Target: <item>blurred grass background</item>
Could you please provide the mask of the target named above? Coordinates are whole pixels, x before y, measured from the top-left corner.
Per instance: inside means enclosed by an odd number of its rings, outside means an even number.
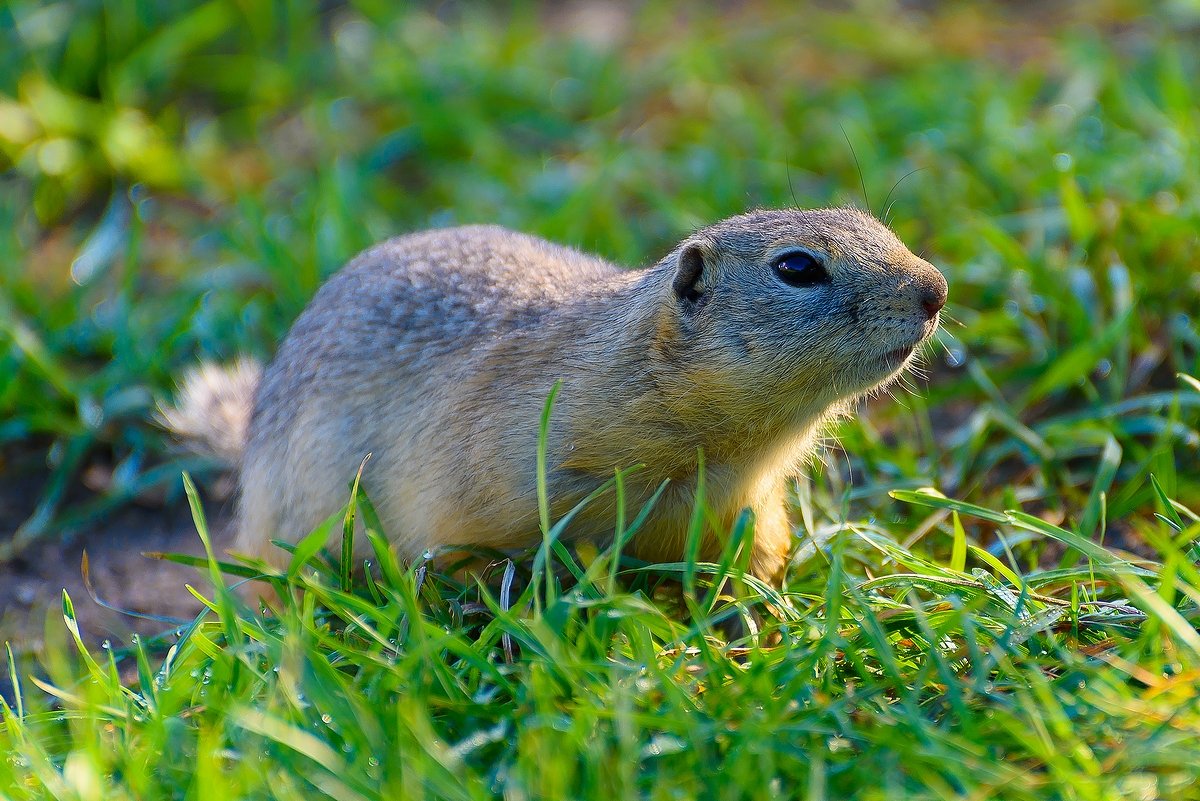
[[[1149,504],[1148,489],[1120,481],[1151,464],[1170,490],[1200,498],[1196,475],[1176,472],[1176,456],[1196,464],[1195,401],[1164,419],[1179,372],[1197,372],[1198,272],[1197,3],[856,3],[843,6],[753,2],[717,6],[591,2],[494,8],[471,4],[240,2],[12,2],[0,11],[0,467],[8,477],[32,476],[4,522],[22,526],[10,554],[38,535],[80,529],[131,498],[153,499],[178,482],[176,464],[162,468],[163,438],[146,423],[153,399],[170,389],[173,375],[199,358],[227,360],[244,351],[265,358],[320,282],[364,245],[405,230],[470,221],[495,221],[635,264],[650,263],[693,227],[756,205],[870,203],[914,249],[940,265],[951,281],[951,317],[926,398],[884,404],[842,434],[857,474],[885,485],[912,480],[969,492],[986,483],[1060,511],[1094,493],[1090,469],[1111,442],[1123,451],[1107,514],[1114,522]]]
[[[509,609],[483,590],[379,554],[377,581],[348,588],[350,566],[322,561],[312,540],[288,571],[281,615],[270,619],[215,587],[210,614],[170,636],[89,653],[69,598],[37,668],[11,667],[0,722],[0,793],[15,798],[537,798],[847,798],[1194,799],[1200,782],[1200,572],[1200,383],[1200,18],[1197,1],[737,3],[399,4],[238,0],[10,2],[0,7],[0,590],[7,560],[75,533],[127,542],[108,522],[130,503],[180,509],[179,469],[205,467],[174,455],[147,418],[182,368],[247,352],[265,359],[321,280],[366,244],[406,230],[463,222],[499,222],[634,264],[650,263],[693,227],[756,205],[868,204],[950,279],[949,321],[914,392],[876,400],[835,432],[840,443],[795,491],[799,555],[770,608],[759,595],[742,600],[764,614],[765,636],[734,650],[708,625],[718,601],[685,620],[651,594],[654,571],[625,573],[629,586],[532,582]],[[961,502],[913,491],[932,486]]]

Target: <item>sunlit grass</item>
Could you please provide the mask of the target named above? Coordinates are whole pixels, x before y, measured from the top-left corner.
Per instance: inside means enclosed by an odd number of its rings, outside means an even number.
[[[490,588],[397,562],[370,521],[372,578],[346,591],[347,565],[316,551],[337,525],[298,545],[290,569],[276,574],[279,614],[265,617],[224,586],[216,561],[208,562],[217,584],[202,615],[179,631],[164,659],[155,641],[95,659],[77,638],[74,658],[57,652],[48,662],[49,681],[14,676],[15,707],[5,707],[0,739],[11,751],[0,777],[14,797],[91,797],[88,787],[104,788],[104,798],[329,796],[339,798],[538,796],[583,798],[682,795],[936,798],[963,792],[1009,798],[1189,797],[1195,786],[1196,677],[1200,674],[1200,638],[1195,630],[1200,577],[1175,540],[1199,530],[1195,513],[1164,501],[1159,558],[1126,559],[1032,516],[987,510],[930,493],[908,493],[906,504],[990,522],[1012,538],[1026,531],[1060,541],[1086,557],[1060,569],[1026,571],[969,543],[955,516],[950,528],[963,545],[945,562],[900,547],[891,528],[850,525],[770,603],[753,591],[740,599],[760,613],[761,629],[728,646],[703,617],[682,618],[648,599],[656,580],[640,568],[622,568],[620,585],[605,591],[592,579],[560,581],[579,566],[565,550],[569,571],[553,557],[520,579],[518,594],[503,604]],[[695,565],[698,589],[719,584],[735,567]],[[361,492],[346,518],[375,519]],[[206,525],[197,502],[197,526],[208,548]],[[64,616],[75,633],[71,602],[64,596]]]

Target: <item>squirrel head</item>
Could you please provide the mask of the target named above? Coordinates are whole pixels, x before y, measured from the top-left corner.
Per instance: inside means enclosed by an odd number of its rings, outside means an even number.
[[[699,388],[735,401],[795,398],[802,407],[825,406],[864,394],[895,380],[911,362],[916,350],[934,334],[947,296],[947,283],[937,268],[910,252],[888,227],[869,214],[850,208],[759,210],[727,219],[695,232],[658,265],[670,278],[668,303],[670,363],[692,375]]]

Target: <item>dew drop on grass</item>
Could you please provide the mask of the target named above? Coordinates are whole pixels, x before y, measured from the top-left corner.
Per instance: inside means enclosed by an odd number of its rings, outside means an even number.
[[[1108,359],[1101,359],[1098,363],[1096,369],[1096,375],[1100,378],[1106,378],[1111,374],[1113,367],[1112,362]]]
[[[324,724],[328,725],[332,724],[333,719],[331,715],[327,713],[321,714],[321,719]]]
[[[100,428],[104,420],[103,409],[95,399],[88,396],[83,396],[78,403],[78,409],[80,417],[87,427],[92,429],[96,429]]]
[[[1071,168],[1073,163],[1073,159],[1071,155],[1064,152],[1059,152],[1053,158],[1053,164],[1056,170],[1060,172],[1068,172]]]
[[[1154,195],[1154,201],[1156,208],[1160,213],[1168,215],[1174,213],[1179,209],[1180,203],[1179,197],[1175,193],[1163,190]]]
[[[851,742],[848,740],[840,736],[835,736],[828,739],[827,744],[828,749],[831,753],[851,747]]]
[[[642,749],[643,758],[660,756],[679,753],[686,749],[687,743],[679,737],[669,734],[660,734],[654,736]]]

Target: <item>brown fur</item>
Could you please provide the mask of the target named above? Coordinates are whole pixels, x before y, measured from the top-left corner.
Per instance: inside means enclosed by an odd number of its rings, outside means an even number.
[[[895,379],[911,358],[907,352],[888,363],[883,354],[921,344],[933,333],[947,287],[938,270],[910,253],[882,223],[854,209],[755,211],[700,230],[648,270],[629,271],[569,249],[497,227],[475,226],[423,232],[393,239],[364,252],[326,283],[297,321],[261,378],[241,464],[240,532],[235,549],[271,558],[270,538],[295,541],[345,502],[348,484],[366,453],[372,453],[363,480],[397,549],[409,559],[445,545],[484,545],[515,550],[540,541],[535,485],[538,418],[555,381],[562,382],[549,429],[548,483],[554,516],[560,516],[621,468],[646,465],[626,481],[630,518],[665,478],[671,483],[629,549],[645,559],[678,560],[695,500],[699,453],[705,458],[706,501],[719,525],[706,533],[704,557],[713,557],[742,508],[756,514],[753,573],[775,582],[783,573],[793,535],[785,510],[788,481],[811,455],[823,424],[859,397]],[[788,287],[771,270],[779,254],[798,247],[821,257],[829,271],[830,284],[811,288]],[[586,508],[573,522],[567,536],[610,539],[615,515],[611,493]]]

